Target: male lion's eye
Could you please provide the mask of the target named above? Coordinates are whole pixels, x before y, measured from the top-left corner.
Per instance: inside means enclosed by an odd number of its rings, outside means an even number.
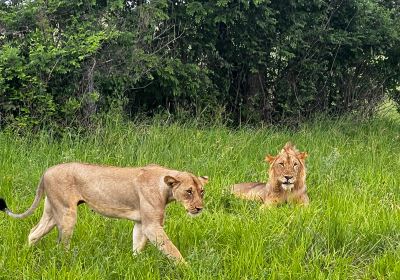
[[[284,166],[284,163],[282,162],[280,163],[279,164],[279,165]]]
[[[200,194],[202,195],[200,196],[204,196],[204,190],[201,190]]]
[[[297,166],[299,164],[295,163],[294,162],[294,166]]]
[[[190,190],[186,190],[186,192],[190,195],[192,195],[192,190],[188,189]]]

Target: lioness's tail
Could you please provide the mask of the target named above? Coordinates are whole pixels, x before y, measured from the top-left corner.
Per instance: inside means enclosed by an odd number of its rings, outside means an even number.
[[[44,187],[43,178],[42,178],[36,191],[36,195],[34,200],[32,204],[28,210],[21,214],[16,214],[12,212],[12,211],[8,209],[5,200],[2,198],[0,198],[0,210],[3,211],[10,216],[14,218],[21,219],[26,217],[32,214],[37,208],[38,207],[42,197],[43,197],[44,191]]]

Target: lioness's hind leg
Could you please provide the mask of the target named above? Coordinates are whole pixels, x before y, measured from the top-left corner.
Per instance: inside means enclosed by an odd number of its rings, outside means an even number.
[[[74,205],[67,208],[65,208],[57,209],[54,214],[55,214],[55,218],[59,232],[59,241],[67,250],[69,247],[70,240],[77,220],[77,207],[78,206]]]
[[[28,237],[29,246],[30,245],[32,245],[39,241],[42,237],[52,230],[56,224],[55,220],[54,220],[51,206],[47,198],[45,198],[44,209],[43,214],[38,224],[33,228],[32,229]]]
[[[141,252],[144,248],[146,244],[148,239],[146,235],[143,233],[142,229],[142,225],[141,223],[137,223],[134,225],[133,232],[133,252],[135,255]]]

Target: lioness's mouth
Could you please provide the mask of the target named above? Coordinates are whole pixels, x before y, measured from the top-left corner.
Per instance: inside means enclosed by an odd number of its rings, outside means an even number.
[[[197,216],[201,214],[202,210],[196,210],[192,211],[188,210],[187,212],[190,216],[195,217],[193,216]]]

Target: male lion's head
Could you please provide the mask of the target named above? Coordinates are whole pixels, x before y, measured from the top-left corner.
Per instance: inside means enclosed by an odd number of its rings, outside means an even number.
[[[277,156],[266,155],[265,160],[270,163],[269,174],[269,179],[279,186],[285,191],[290,191],[296,186],[302,187],[305,182],[305,160],[307,156],[307,152],[300,152],[296,149],[294,145],[288,142]]]
[[[171,188],[173,197],[176,200],[182,203],[189,215],[193,216],[198,214],[202,211],[203,207],[204,186],[208,181],[208,176],[202,176],[198,177],[186,172],[182,172],[182,173],[174,177],[170,176],[164,176],[164,182]]]

